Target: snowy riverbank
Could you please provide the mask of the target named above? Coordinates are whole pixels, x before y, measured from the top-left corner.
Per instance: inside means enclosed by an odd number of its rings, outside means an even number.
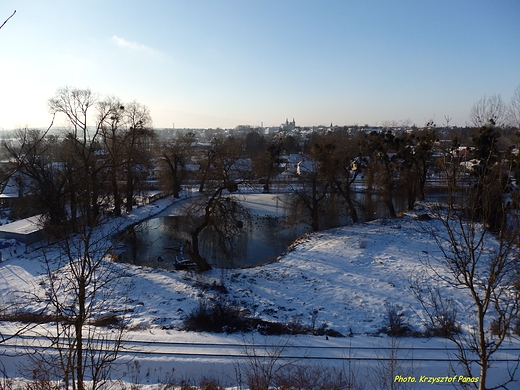
[[[412,214],[394,220],[376,221],[305,235],[283,256],[276,262],[253,268],[227,270],[215,269],[202,275],[186,271],[172,272],[117,263],[133,284],[124,299],[126,307],[113,309],[132,309],[125,319],[129,331],[126,335],[133,352],[123,353],[120,361],[138,360],[143,383],[157,383],[174,368],[177,377],[192,377],[207,373],[232,383],[239,354],[245,354],[246,345],[252,342],[259,344],[284,345],[285,352],[298,361],[312,357],[329,359],[319,362],[344,367],[348,357],[353,358],[362,376],[366,376],[366,369],[378,361],[361,359],[384,359],[389,352],[390,338],[379,333],[385,322],[386,304],[396,305],[411,328],[420,331],[423,326],[422,310],[409,291],[410,277],[425,273],[424,264],[427,255],[432,260],[439,254],[434,241],[421,227],[421,223],[436,224],[435,220],[419,223]],[[235,302],[248,310],[251,316],[270,321],[301,324],[310,327],[326,327],[351,337],[336,338],[321,336],[262,336],[257,333],[228,335],[179,331],[185,316],[198,307],[201,301],[219,298]],[[446,349],[454,346],[442,339],[400,338],[399,343],[403,358],[415,360],[404,362],[402,374],[441,376],[452,374],[448,360],[455,357]],[[42,268],[37,250],[26,254],[16,255],[0,264],[0,294],[15,290],[26,291],[39,285]],[[121,225],[134,223],[151,215],[175,213],[170,200],[165,199],[143,207],[124,217],[125,222],[113,221]],[[442,286],[441,280],[432,280],[462,313],[471,302],[461,291]],[[273,206],[273,195],[250,195],[248,201],[264,212]],[[24,358],[1,356],[10,376],[21,375],[19,363]],[[134,363],[123,364],[115,375],[129,382],[136,370]],[[505,376],[504,362],[492,369],[494,379]],[[225,286],[227,294],[208,288],[214,283]],[[14,325],[4,323],[2,332],[9,333]],[[505,353],[506,358],[517,356],[518,350]],[[507,343],[506,347],[519,347],[518,343]]]

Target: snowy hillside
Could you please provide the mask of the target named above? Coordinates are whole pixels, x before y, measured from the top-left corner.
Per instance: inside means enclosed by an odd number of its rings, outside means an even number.
[[[326,327],[349,337],[332,339],[328,345],[381,345],[379,332],[385,324],[386,304],[395,305],[406,322],[416,331],[423,330],[422,310],[410,291],[410,278],[416,275],[426,276],[425,259],[434,260],[439,252],[432,238],[423,230],[424,224],[439,224],[436,220],[420,222],[411,214],[394,220],[381,220],[304,235],[276,262],[248,269],[213,270],[203,274],[186,271],[169,271],[136,266],[120,263],[109,263],[124,272],[126,281],[131,282],[131,288],[122,291],[112,310],[116,313],[126,312],[124,318],[130,339],[162,342],[167,341],[200,342],[237,342],[251,336],[196,334],[180,330],[187,315],[199,306],[200,302],[220,299],[240,305],[253,317],[275,322],[298,324],[311,328]],[[12,257],[0,264],[0,294],[5,297],[8,291],[38,291],[41,287],[42,275],[41,252],[37,250],[21,254],[19,249]],[[470,305],[470,301],[463,291],[450,289],[441,285],[446,296],[451,298],[461,314]],[[126,218],[132,222],[162,211],[169,205],[165,200],[143,208]],[[194,360],[177,359],[175,363],[165,363],[147,356],[148,367],[174,364],[192,372]],[[407,339],[404,343],[431,345],[443,347],[449,344],[443,340]],[[322,346],[326,336],[298,336],[301,343]],[[12,376],[17,374],[16,359],[4,359]],[[439,375],[448,373],[447,364],[437,363],[432,369]],[[10,333],[14,324],[3,323],[3,333]],[[273,213],[278,211],[267,208],[256,212]],[[217,362],[210,364],[214,372],[219,370]],[[162,213],[174,213],[176,207],[171,207]],[[436,285],[440,280],[431,280]]]

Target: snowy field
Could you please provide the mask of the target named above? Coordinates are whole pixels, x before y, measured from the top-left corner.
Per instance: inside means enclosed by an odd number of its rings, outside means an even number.
[[[412,214],[393,220],[381,220],[304,235],[276,262],[253,268],[224,270],[216,269],[203,274],[186,271],[172,272],[117,263],[133,286],[119,302],[125,306],[117,309],[132,309],[125,319],[129,330],[126,334],[127,348],[121,357],[122,364],[113,376],[130,382],[138,376],[140,383],[154,385],[173,373],[179,377],[213,376],[230,385],[234,384],[237,364],[246,365],[251,352],[249,344],[276,346],[289,361],[312,362],[344,368],[350,357],[361,379],[369,377],[375,366],[382,367],[393,348],[391,338],[379,333],[385,323],[386,305],[395,305],[413,330],[423,331],[422,311],[410,291],[410,277],[426,274],[425,259],[434,260],[439,254],[435,244],[420,224],[438,224],[435,220],[419,223]],[[181,330],[185,316],[197,307],[201,300],[216,299],[219,295],[248,309],[251,316],[270,321],[298,324],[314,328],[326,327],[340,333],[346,337],[310,336],[263,336],[256,332],[248,334],[219,334],[186,332]],[[443,376],[464,373],[449,359],[454,359],[452,343],[440,338],[407,338],[398,339],[398,357],[406,359],[397,374],[419,376]],[[0,297],[11,291],[32,291],[41,288],[42,273],[41,252],[33,247],[25,254],[22,245],[5,253],[0,268]],[[172,206],[170,198],[140,208],[120,219],[118,223],[125,226],[153,215],[174,215],[182,201]],[[246,195],[247,204],[256,213],[266,215],[283,215],[283,209],[272,195]],[[14,356],[15,349],[0,345],[9,354],[0,357],[10,377],[24,376],[24,357]],[[470,306],[469,297],[459,290],[451,289],[432,279],[432,283],[440,285],[444,294],[456,305],[461,323],[465,308]],[[497,363],[491,369],[493,383],[506,377],[507,362]],[[519,349],[504,351],[499,357],[503,359],[518,358]],[[1,332],[9,335],[15,325],[3,323]],[[214,284],[224,285],[228,293],[220,293],[210,287]],[[520,348],[519,342],[508,341],[503,348]],[[26,344],[40,342],[36,338],[17,341]],[[427,388],[418,384],[412,388]]]

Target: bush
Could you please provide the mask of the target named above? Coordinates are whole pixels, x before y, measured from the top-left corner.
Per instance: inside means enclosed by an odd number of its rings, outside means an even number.
[[[216,379],[211,379],[203,377],[199,385],[200,390],[224,390],[224,388],[220,385]]]
[[[344,389],[355,388],[356,383],[354,378],[349,378],[343,371],[332,368],[320,366],[316,366],[297,365],[275,376],[275,382],[280,389],[303,390],[340,390]]]
[[[427,325],[425,334],[428,336],[434,336],[449,337],[455,334],[460,333],[460,326],[456,320],[457,315],[457,311],[455,307],[444,307],[433,320],[432,323]]]
[[[449,337],[460,332],[460,326],[457,321],[457,305],[449,298],[443,297],[440,286],[431,286],[428,281],[423,278],[419,278],[411,281],[410,289],[412,293],[420,303],[427,317],[425,322],[425,335],[429,337],[436,336]]]
[[[93,320],[92,320],[91,324],[95,326],[102,327],[118,327],[122,325],[122,319],[118,316],[114,314],[109,314],[102,316]]]
[[[381,332],[386,334],[390,336],[397,336],[397,337],[410,335],[412,332],[402,312],[402,308],[396,304],[390,303],[385,304],[386,309],[386,313],[385,322]]]
[[[271,388],[281,390],[338,390],[358,388],[362,388],[356,379],[354,372],[346,372],[343,370],[332,367],[326,367],[319,365],[311,365],[297,364],[278,361],[279,357],[274,355],[269,361],[259,362],[255,359],[252,363],[255,367],[250,366],[244,369],[247,383],[247,387],[251,390],[266,390]],[[263,364],[263,367],[258,367],[259,364]]]
[[[250,322],[245,312],[235,301],[230,302],[223,299],[219,299],[213,302],[206,300],[199,301],[199,307],[192,311],[184,321],[184,326],[186,330],[215,332],[220,333],[224,332],[229,333],[240,331],[245,331],[250,330]]]
[[[60,320],[57,316],[43,313],[38,313],[22,311],[12,313],[3,313],[0,317],[0,321],[13,322],[31,323],[36,324],[41,324],[53,322]]]
[[[179,386],[179,390],[197,390],[197,387],[193,386],[187,381],[183,379],[183,380],[180,381]]]
[[[332,337],[343,337],[342,334],[332,329],[328,329],[325,325],[317,329],[304,326],[298,323],[289,323],[285,324],[281,323],[267,321],[257,318],[252,318],[248,316],[248,311],[238,305],[237,301],[228,301],[222,298],[213,301],[205,300],[199,301],[199,306],[195,309],[185,318],[184,323],[183,330],[204,332],[202,331],[219,333],[248,332],[256,329],[262,335],[310,334],[319,335],[326,335]]]

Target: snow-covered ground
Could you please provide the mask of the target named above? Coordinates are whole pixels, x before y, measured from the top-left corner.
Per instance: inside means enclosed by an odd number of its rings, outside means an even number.
[[[389,354],[390,338],[379,333],[385,322],[387,304],[397,305],[402,315],[413,329],[419,331],[424,328],[420,306],[410,293],[410,278],[416,275],[426,275],[425,260],[435,258],[439,253],[433,240],[420,224],[437,224],[435,220],[419,223],[412,214],[393,220],[381,220],[304,235],[276,262],[248,269],[213,270],[203,274],[186,271],[175,272],[117,263],[133,283],[123,302],[133,310],[126,318],[129,331],[125,334],[134,352],[122,354],[122,367],[114,374],[130,382],[135,375],[140,375],[143,383],[157,383],[174,369],[177,376],[184,377],[207,375],[217,377],[232,384],[239,354],[248,355],[246,345],[251,343],[283,346],[284,352],[293,358],[326,357],[321,363],[345,368],[346,357],[354,358],[362,378],[368,376],[366,369],[385,361],[359,360],[365,358],[384,358]],[[250,311],[249,315],[270,321],[299,324],[317,328],[324,326],[348,337],[339,338],[306,335],[292,336],[263,336],[256,332],[248,334],[228,334],[196,333],[179,330],[186,315],[196,308],[201,300],[211,299],[218,296],[236,302]],[[400,338],[399,342],[400,356],[416,361],[403,363],[402,375],[452,376],[450,343],[440,338]],[[26,254],[19,250],[0,263],[0,297],[9,291],[27,291],[38,287],[42,270],[38,249]],[[181,201],[171,206],[171,199],[164,199],[136,210],[117,221],[122,225],[134,223],[148,216],[175,214]],[[273,195],[251,195],[246,196],[246,202],[256,214],[282,215],[284,211]],[[462,291],[443,286],[439,279],[431,281],[439,285],[457,308],[462,322],[464,310],[471,304],[468,296]],[[18,364],[22,358],[3,356],[2,361],[11,376],[21,375]],[[493,381],[506,377],[505,363],[497,363],[492,369]],[[228,293],[220,293],[211,287],[214,283],[225,286]],[[502,354],[501,359],[519,356],[517,350]],[[12,332],[13,324],[2,324],[2,333]],[[520,347],[517,342],[507,342],[505,348]],[[141,350],[161,354],[139,354]],[[205,354],[200,356],[188,356],[197,352]],[[137,341],[156,344],[132,344]],[[455,367],[455,374],[463,371]]]

